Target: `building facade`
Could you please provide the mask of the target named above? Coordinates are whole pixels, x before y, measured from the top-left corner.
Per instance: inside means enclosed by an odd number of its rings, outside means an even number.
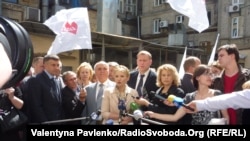
[[[2,0],[1,5],[1,11],[2,15],[10,18],[18,22],[26,28],[33,26],[37,26],[36,30],[30,28],[28,31],[34,47],[35,56],[47,54],[46,53],[55,37],[53,33],[44,27],[42,23],[57,11],[61,9],[65,9],[80,6],[88,7],[91,31],[92,32],[93,50],[79,50],[67,52],[59,54],[63,62],[65,70],[75,70],[78,65],[83,61],[87,61],[93,64],[99,60],[112,61],[116,61],[133,69],[136,65],[136,53],[141,49],[149,50],[153,56],[153,67],[155,68],[164,63],[170,63],[174,65],[178,68],[181,62],[185,47],[188,47],[187,55],[194,55],[198,57],[206,64],[210,58],[211,51],[215,44],[217,36],[219,35],[218,46],[230,43],[235,43],[239,47],[241,58],[240,62],[245,68],[250,68],[249,45],[250,38],[248,30],[250,30],[247,25],[250,23],[249,15],[250,11],[249,5],[250,1],[244,0],[225,0],[221,1],[215,0],[206,0],[206,4],[209,22],[209,28],[201,33],[199,33],[188,26],[189,18],[173,10],[166,0],[117,0],[117,7],[116,16],[111,19],[117,18],[116,23],[116,31],[118,42],[110,41],[115,34],[114,32],[105,34],[99,33],[95,33],[100,25],[101,20],[98,15],[100,8],[98,10],[98,0],[52,0]],[[94,41],[94,39],[99,39],[99,36],[108,37],[106,40],[107,44],[103,47],[102,41]],[[104,4],[101,4],[103,9]],[[110,12],[109,10],[106,14]],[[101,24],[103,29],[103,24]]]

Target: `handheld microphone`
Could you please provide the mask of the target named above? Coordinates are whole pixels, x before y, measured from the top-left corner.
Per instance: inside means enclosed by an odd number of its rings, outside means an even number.
[[[138,109],[134,111],[133,114],[133,115],[126,113],[126,115],[132,117],[136,120],[138,121],[139,120],[145,121],[145,122],[158,125],[167,125],[165,124],[148,119],[144,118],[143,119],[143,114],[141,110]]]
[[[113,125],[114,123],[115,122],[111,119],[108,119],[105,124],[106,125]]]
[[[135,110],[133,114],[133,118],[136,120],[140,120],[144,121],[148,123],[159,125],[165,125],[165,124],[148,119],[144,118],[143,119],[143,115],[141,110]]]
[[[161,100],[163,100],[163,101],[167,99],[162,96],[158,94],[157,94],[153,91],[151,91],[150,94]]]
[[[139,105],[137,103],[133,102],[130,103],[130,108],[131,112],[133,112],[138,109],[139,109]]]
[[[100,108],[98,111],[91,113],[90,117],[89,115],[90,118],[89,119],[86,123],[86,125],[88,125],[92,123],[92,121],[97,121],[99,119],[101,112]]]
[[[92,120],[98,120],[99,115],[100,117],[101,111],[101,110],[96,111],[98,112],[93,112],[90,116]]]
[[[176,107],[177,105],[178,109],[181,105],[182,106],[192,111],[194,111],[194,109],[184,104],[183,99],[179,97],[177,97],[173,95],[169,95],[167,99],[169,101],[175,104]]]
[[[123,116],[126,109],[125,101],[124,100],[120,100],[119,98],[118,107],[118,108],[120,112],[120,117]]]

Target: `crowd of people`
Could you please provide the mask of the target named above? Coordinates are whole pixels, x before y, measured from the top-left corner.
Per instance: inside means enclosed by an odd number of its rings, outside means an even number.
[[[28,124],[42,124],[50,122],[63,120],[55,124],[104,125],[112,119],[113,124],[119,125],[142,124],[151,125],[151,122],[138,120],[130,116],[136,110],[140,110],[145,118],[161,123],[175,125],[206,125],[214,118],[222,118],[226,120],[225,124],[234,125],[249,124],[250,110],[245,108],[249,108],[249,90],[240,91],[250,88],[250,70],[242,67],[238,64],[239,58],[239,52],[235,44],[227,44],[218,48],[218,60],[208,65],[202,64],[200,59],[194,56],[187,57],[183,67],[185,71],[184,77],[180,78],[176,66],[167,63],[159,66],[155,69],[151,69],[152,61],[152,54],[145,50],[138,51],[136,62],[137,66],[134,70],[130,70],[125,66],[114,61],[108,62],[102,60],[97,62],[92,66],[89,62],[84,62],[80,64],[76,71],[70,71],[62,72],[62,63],[60,59],[57,55],[47,55],[43,57],[35,57],[32,64],[32,74],[26,77],[13,89],[5,91],[9,94],[9,99],[15,107],[22,110],[28,117]],[[167,99],[171,94],[184,100],[182,104],[192,107],[194,111],[189,110],[183,106],[177,106],[176,103]],[[16,88],[20,88],[22,95],[13,95]],[[20,135],[20,131],[15,131],[15,135]],[[80,120],[65,120],[68,119],[78,119]]]

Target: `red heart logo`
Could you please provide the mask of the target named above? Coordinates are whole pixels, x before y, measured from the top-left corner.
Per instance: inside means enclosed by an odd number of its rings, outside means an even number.
[[[66,22],[65,26],[66,27],[62,30],[66,32],[72,32],[70,33],[76,34],[77,33],[77,29],[78,27],[77,23],[73,22],[71,24],[68,22]]]

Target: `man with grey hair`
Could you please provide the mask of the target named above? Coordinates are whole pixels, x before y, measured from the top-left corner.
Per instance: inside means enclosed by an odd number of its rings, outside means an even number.
[[[103,61],[98,61],[94,66],[94,70],[97,82],[90,84],[89,85],[85,87],[87,95],[86,98],[86,105],[83,114],[83,116],[87,116],[88,118],[90,115],[90,120],[89,120],[84,124],[92,124],[90,125],[98,124],[102,124],[102,119],[100,115],[100,113],[96,113],[99,114],[98,117],[93,117],[96,119],[92,119],[91,115],[95,114],[96,112],[100,111],[102,102],[103,90],[108,87],[114,87],[115,85],[115,83],[108,78],[109,74],[109,65],[107,62]]]

